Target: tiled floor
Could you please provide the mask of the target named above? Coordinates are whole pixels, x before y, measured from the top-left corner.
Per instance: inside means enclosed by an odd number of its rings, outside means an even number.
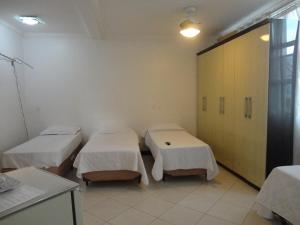
[[[220,173],[214,181],[208,182],[204,181],[201,177],[177,178],[170,178],[163,182],[155,182],[151,176],[151,170],[153,161],[151,156],[144,156],[144,160],[148,171],[150,182],[149,186],[138,185],[135,183],[105,183],[92,184],[86,188],[82,184],[82,205],[84,212],[84,225],[190,225],[279,225],[279,221],[269,221],[258,217],[252,208],[258,192],[222,168]]]

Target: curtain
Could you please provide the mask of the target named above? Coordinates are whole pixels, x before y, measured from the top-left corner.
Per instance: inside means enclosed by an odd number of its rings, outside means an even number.
[[[293,155],[293,163],[296,165],[300,165],[300,61],[298,56],[298,59],[296,71],[296,82],[295,101],[295,107],[294,126],[294,136]],[[298,47],[296,50],[299,57],[300,50],[299,46],[299,37],[298,39]],[[294,11],[297,13],[298,20],[300,17],[300,10],[298,9]],[[298,31],[298,36],[299,34],[299,29]]]
[[[269,83],[268,116],[267,164],[267,176],[271,171],[272,169],[278,166],[289,165],[293,164],[294,130],[295,101],[297,65],[298,45],[298,31],[299,25],[298,20],[274,19],[271,20],[270,41],[270,54]]]

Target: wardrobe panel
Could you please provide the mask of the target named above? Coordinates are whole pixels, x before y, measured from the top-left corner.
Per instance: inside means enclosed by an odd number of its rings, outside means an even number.
[[[261,186],[265,178],[266,157],[267,139],[267,117],[268,95],[268,86],[269,64],[269,42],[263,41],[260,38],[262,35],[269,34],[269,25],[265,25],[253,31],[253,38],[252,42],[255,43],[254,53],[255,57],[254,60],[253,73],[251,82],[252,91],[251,95],[253,96],[252,104],[252,114],[251,118],[253,125],[251,135],[251,139],[254,145],[253,149],[254,151],[252,158],[252,168],[250,178],[255,185]]]
[[[224,122],[223,131],[223,152],[222,163],[231,169],[233,169],[234,153],[234,147],[235,131],[234,127],[235,119],[235,112],[234,108],[235,100],[235,67],[236,41],[232,41],[224,44],[224,52],[223,57],[224,61],[223,84],[224,89],[223,98],[223,118]]]
[[[235,113],[235,135],[234,158],[233,167],[236,172],[247,177],[250,164],[249,156],[253,148],[250,137],[250,130],[252,130],[252,122],[248,119],[247,108],[249,92],[250,88],[248,86],[251,73],[251,67],[253,59],[253,55],[251,39],[251,33],[248,33],[236,39],[236,56],[235,67],[236,73],[235,82],[235,95],[236,95],[234,107]]]
[[[198,103],[198,136],[201,140],[206,141],[206,137],[205,136],[207,132],[206,129],[206,121],[205,104],[206,100],[205,99],[205,81],[204,77],[206,72],[204,55],[202,55],[198,57]]]

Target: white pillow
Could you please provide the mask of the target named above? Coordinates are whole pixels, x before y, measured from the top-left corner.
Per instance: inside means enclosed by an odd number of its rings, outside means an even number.
[[[53,126],[49,127],[45,130],[40,133],[40,135],[73,135],[77,134],[80,130],[80,127],[74,126]]]
[[[184,128],[183,128],[178,125],[174,123],[168,123],[166,124],[161,124],[153,126],[149,128],[148,127],[148,131],[162,131],[166,130],[164,131],[171,130],[184,130]]]

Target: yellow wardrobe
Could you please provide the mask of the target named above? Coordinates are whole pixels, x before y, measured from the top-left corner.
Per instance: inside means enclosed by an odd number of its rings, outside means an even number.
[[[246,179],[253,184],[259,187],[261,186],[265,178],[267,139],[268,86],[269,66],[269,41],[260,39],[264,35],[269,35],[269,23],[265,22],[257,26],[245,31],[237,36],[198,53],[198,137],[210,145],[218,162],[222,164]]]

